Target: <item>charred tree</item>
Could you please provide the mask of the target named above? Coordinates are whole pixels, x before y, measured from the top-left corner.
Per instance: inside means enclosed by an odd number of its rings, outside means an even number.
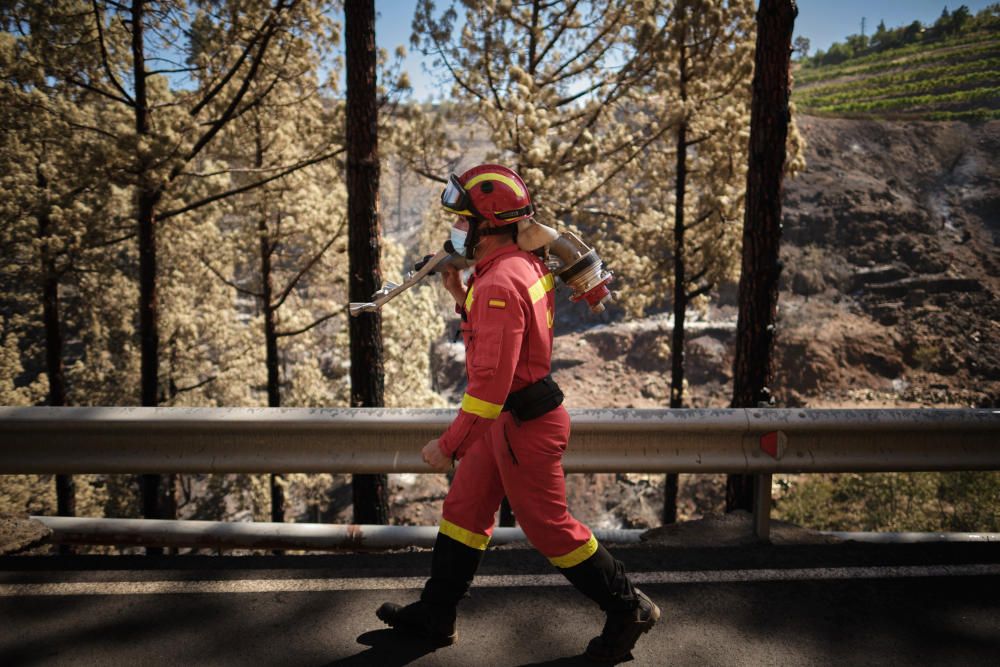
[[[156,207],[163,193],[153,180],[148,158],[137,148],[135,170],[138,177],[136,196],[136,217],[139,248],[139,307],[141,374],[141,406],[154,407],[159,404],[158,361],[159,347],[156,278],[157,263],[156,244]],[[131,8],[131,20],[132,24],[131,43],[133,63],[133,103],[135,131],[140,142],[151,135],[150,108],[147,87],[147,74],[145,60],[145,1],[135,0]],[[163,519],[161,493],[161,476],[157,474],[143,474],[140,479],[143,516],[148,519]],[[147,548],[147,554],[161,554],[161,548]]]
[[[55,254],[51,247],[51,240],[53,235],[52,222],[47,204],[42,209],[37,217],[38,225],[38,238],[40,242],[42,307],[45,336],[46,372],[49,386],[48,401],[49,406],[66,406],[66,386],[63,359],[63,336],[60,318],[59,277]],[[75,483],[72,475],[57,474],[55,478],[57,502],[57,512],[59,516],[75,516]],[[36,180],[39,191],[48,192],[49,182],[40,167],[36,171]],[[61,552],[69,552],[70,548],[63,546]]]
[[[683,408],[685,318],[688,302],[685,245],[685,200],[687,177],[688,122],[684,117],[678,124],[676,138],[674,253],[673,326],[671,348],[671,376],[670,409]],[[675,523],[677,519],[677,510],[676,506],[679,477],[677,473],[667,473],[665,480],[662,521],[664,525]],[[679,91],[681,102],[687,102],[687,69],[686,34],[682,31],[679,43]],[[682,22],[686,19],[682,14],[678,19]]]
[[[351,301],[368,301],[381,284],[379,199],[378,194],[380,170],[378,157],[375,22],[374,0],[353,0],[345,4],[345,39],[347,82],[346,112],[349,274],[349,297]],[[350,318],[351,392],[351,407],[381,407],[384,403],[384,374],[380,313],[373,312]],[[354,523],[385,524],[388,520],[387,475],[353,475]]]
[[[734,366],[734,387],[731,407],[750,408],[772,405],[773,352],[779,281],[781,266],[779,261],[781,198],[790,112],[789,108],[791,39],[797,10],[795,0],[761,0],[757,15],[757,35],[751,109],[751,127],[745,217],[744,221],[741,276],[739,286],[739,314]],[[727,480],[727,511],[753,508],[753,477],[748,475],[730,475]]]
[[[257,228],[259,239],[261,281],[260,301],[263,310],[267,377],[267,387],[268,407],[276,408],[281,407],[277,318],[278,307],[274,302],[274,282],[272,258],[277,242],[272,237],[268,224],[268,211],[266,206],[259,213]],[[279,474],[273,472],[270,476],[271,522],[285,522],[285,503],[283,477]],[[255,118],[255,142],[254,165],[257,170],[264,168],[264,149],[262,131],[259,118]]]
[[[276,307],[273,302],[273,273],[271,260],[274,246],[268,230],[267,214],[262,212],[258,222],[258,230],[260,234],[260,248],[262,291],[262,302],[264,318],[266,357],[268,407],[281,407],[278,340]],[[270,478],[271,502],[271,522],[284,522],[285,512],[284,488],[281,474],[271,473]]]

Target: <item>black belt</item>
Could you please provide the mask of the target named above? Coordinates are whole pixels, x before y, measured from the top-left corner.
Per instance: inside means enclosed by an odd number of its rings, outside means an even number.
[[[557,384],[550,375],[533,384],[509,394],[503,406],[503,411],[510,411],[518,422],[528,421],[544,415],[562,404],[564,396]]]

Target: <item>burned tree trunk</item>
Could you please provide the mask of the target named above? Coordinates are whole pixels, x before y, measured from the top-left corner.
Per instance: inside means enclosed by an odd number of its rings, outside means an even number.
[[[149,174],[148,159],[137,146],[135,172],[138,176],[136,214],[139,248],[139,309],[141,372],[141,406],[154,407],[159,404],[159,367],[158,312],[156,288],[157,257],[156,248],[156,207],[163,193]],[[141,139],[149,136],[151,132],[145,63],[144,23],[145,19],[145,2],[136,0],[131,7],[134,102],[133,106],[136,135]],[[141,479],[143,517],[150,519],[163,519],[160,474],[142,474]],[[158,548],[147,548],[147,554],[158,554],[163,551]]]
[[[274,282],[272,258],[277,241],[273,239],[268,224],[269,213],[266,206],[259,213],[257,228],[259,242],[261,281],[260,302],[264,318],[265,362],[267,373],[267,387],[268,407],[276,408],[281,406],[277,320],[277,309],[273,301],[274,289]],[[284,522],[285,514],[284,478],[281,474],[273,473],[270,476],[271,514],[271,522]],[[264,167],[264,146],[260,120],[258,116],[254,122],[255,132],[255,144],[254,167],[259,170]]]
[[[670,409],[683,408],[685,317],[688,301],[685,238],[685,202],[687,175],[688,122],[686,118],[681,120],[677,130],[676,147],[674,254],[673,326],[671,348],[671,376]],[[677,473],[667,473],[665,480],[662,521],[664,525],[675,523],[677,519],[677,501],[679,477]],[[687,68],[686,33],[682,33],[679,45],[679,67],[680,97],[683,102],[687,102]]]
[[[41,246],[41,277],[43,316],[46,344],[46,372],[49,384],[48,401],[49,406],[66,406],[66,387],[63,360],[63,336],[60,318],[59,285],[59,275],[56,265],[56,259],[51,247],[52,223],[47,204],[37,217],[38,221],[38,236]],[[72,475],[56,474],[57,512],[59,516],[75,516],[75,483]],[[36,173],[38,187],[43,192],[48,190],[49,182],[39,167]],[[71,550],[64,546],[60,549],[64,553]]]
[[[276,408],[281,406],[277,325],[277,313],[272,301],[273,293],[273,275],[271,259],[273,245],[269,233],[266,214],[261,214],[258,224],[260,240],[262,293],[262,302],[264,318],[266,357],[268,407]],[[284,522],[285,506],[283,478],[281,474],[271,473],[270,478],[271,502],[271,522]]]
[[[351,301],[368,301],[381,284],[379,198],[379,166],[377,144],[376,58],[374,0],[353,0],[345,4],[345,39],[347,82],[346,120],[349,247],[349,297]],[[384,403],[384,376],[380,313],[373,312],[350,318],[351,390],[351,407],[381,407]],[[353,475],[354,523],[385,524],[388,520],[387,475]]]
[[[762,0],[757,13],[757,35],[751,111],[751,127],[742,256],[742,268],[739,286],[739,314],[734,366],[734,386],[732,408],[750,408],[772,404],[771,384],[773,377],[772,357],[780,271],[779,252],[782,183],[785,163],[787,134],[790,120],[789,102],[790,88],[789,73],[792,31],[797,10],[794,0]],[[731,474],[727,481],[727,511],[753,508],[752,476]]]

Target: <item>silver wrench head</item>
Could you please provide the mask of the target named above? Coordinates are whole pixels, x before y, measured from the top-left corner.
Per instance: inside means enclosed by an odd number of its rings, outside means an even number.
[[[368,302],[351,302],[349,305],[349,312],[351,316],[357,316],[365,312],[374,312],[378,310],[378,306],[374,303]]]
[[[400,286],[388,280],[380,289],[373,293],[371,298],[376,299],[381,296],[385,296],[395,290]]]

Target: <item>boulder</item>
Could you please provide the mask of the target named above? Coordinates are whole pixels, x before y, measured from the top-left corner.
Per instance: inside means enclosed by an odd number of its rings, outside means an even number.
[[[732,358],[725,344],[712,336],[704,335],[688,341],[686,346],[685,365],[686,376],[691,383],[725,382],[731,379],[732,373]]]

